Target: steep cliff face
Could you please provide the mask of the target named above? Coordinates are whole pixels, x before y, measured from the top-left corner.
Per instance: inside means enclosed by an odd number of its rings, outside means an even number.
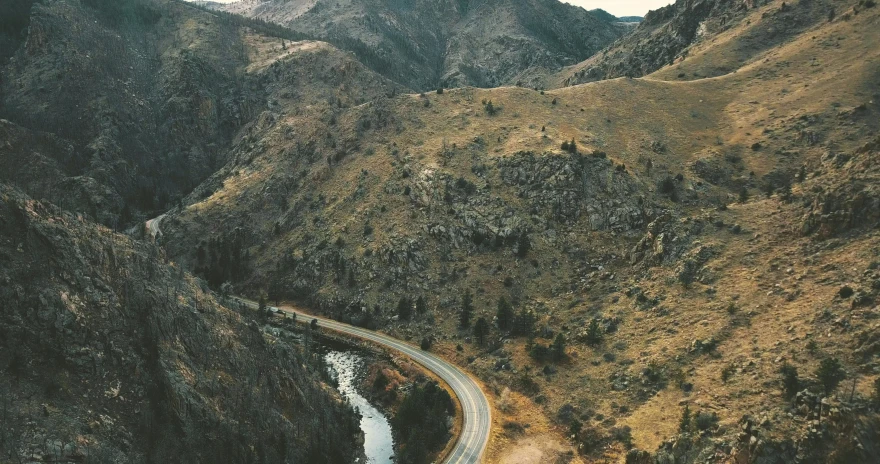
[[[354,412],[330,394],[309,358],[297,348],[266,335],[244,310],[234,310],[220,302],[177,265],[168,263],[158,247],[129,239],[0,185],[0,330],[0,418],[0,461],[38,460],[104,462],[354,462],[359,432]]]
[[[438,85],[455,86],[471,85],[485,87],[516,83],[524,71],[555,70],[588,57],[627,32],[627,27],[576,7],[553,0],[455,0],[410,2],[369,0],[309,0],[299,1],[242,2],[221,7],[227,10],[282,24],[355,53],[361,61],[382,74],[414,89],[425,90],[434,88]]]
[[[238,28],[182,3],[159,0],[35,2],[30,14],[27,34],[8,64],[0,70],[0,116],[28,130],[46,132],[66,141],[64,152],[45,151],[42,155],[65,163],[67,175],[83,177],[107,192],[106,199],[92,198],[91,203],[102,203],[97,214],[88,209],[78,210],[109,226],[131,225],[139,213],[146,215],[166,208],[224,163],[224,150],[235,130],[248,121],[255,108],[263,105],[256,92],[249,91],[240,71],[249,62]]]

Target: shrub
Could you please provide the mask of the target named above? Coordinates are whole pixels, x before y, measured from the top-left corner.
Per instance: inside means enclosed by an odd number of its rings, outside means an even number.
[[[658,185],[658,191],[663,194],[670,195],[675,192],[676,188],[674,180],[671,176],[667,176],[662,179]]]
[[[749,194],[748,190],[744,185],[740,190],[738,195],[738,199],[740,203],[745,203],[747,202],[749,198]]]
[[[694,418],[694,422],[697,429],[701,431],[707,431],[713,429],[717,426],[719,420],[717,414],[713,412],[711,413],[704,412],[700,411],[702,412],[698,412]]]
[[[407,320],[410,318],[412,310],[412,304],[410,300],[406,296],[402,296],[398,302],[397,311],[398,315],[401,320]]]
[[[727,382],[736,370],[732,364],[729,364],[723,368],[721,372],[721,379],[723,383],[727,383]]]
[[[383,373],[385,372],[380,371],[375,378],[373,382],[373,387],[372,387],[374,391],[379,392],[384,391],[390,383],[390,379]]]
[[[610,430],[611,435],[613,439],[623,444],[627,449],[631,449],[633,445],[632,441],[631,428],[625,425],[620,427],[615,427]]]
[[[525,233],[519,236],[517,243],[517,248],[516,253],[517,257],[522,258],[526,257],[531,248],[531,243],[529,238]]]
[[[785,398],[789,399],[793,397],[799,389],[800,385],[797,368],[787,363],[785,363],[780,370],[781,375],[782,375],[783,391]]]
[[[427,351],[432,347],[433,341],[431,337],[425,337],[421,340],[420,347],[422,350]]]
[[[488,101],[484,103],[484,108],[487,114],[491,116],[493,116],[499,111],[498,108],[496,108],[491,100]]]
[[[583,426],[583,424],[576,418],[571,421],[569,428],[570,434],[577,438]]]
[[[535,343],[529,350],[529,355],[535,360],[539,362],[545,362],[550,359],[550,348],[540,343]]]

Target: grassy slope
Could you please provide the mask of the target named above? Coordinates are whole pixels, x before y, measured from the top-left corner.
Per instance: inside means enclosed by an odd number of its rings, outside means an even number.
[[[508,293],[500,281],[509,274],[523,287],[527,306],[539,309],[542,323],[570,334],[596,314],[621,318],[620,330],[599,349],[573,342],[570,362],[552,377],[535,376],[547,401],[541,406],[521,397],[516,412],[502,420],[520,420],[541,411],[549,417],[566,402],[632,427],[635,446],[651,450],[674,432],[682,398],[718,413],[728,431],[744,413],[776,413],[779,435],[794,435],[796,426],[783,417],[776,378],[781,360],[793,362],[806,377],[825,353],[842,357],[851,369],[863,372],[856,389],[865,395],[873,376],[870,366],[859,368],[847,354],[856,344],[856,334],[870,326],[852,314],[854,329],[843,332],[818,315],[825,307],[842,314],[848,302],[833,298],[841,283],[857,281],[878,252],[876,231],[835,242],[837,249],[800,234],[801,206],[757,197],[762,176],[775,170],[829,170],[820,160],[826,152],[852,153],[877,131],[877,77],[880,73],[878,13],[876,8],[810,29],[731,73],[713,78],[670,82],[679,75],[737,61],[735,42],[747,29],[733,29],[691,53],[689,59],[642,79],[603,81],[541,94],[517,88],[451,90],[441,95],[406,95],[357,107],[340,115],[337,125],[287,114],[255,136],[265,148],[250,165],[238,164],[219,190],[187,207],[169,225],[181,248],[196,245],[184,236],[207,237],[232,227],[248,228],[264,240],[248,248],[255,261],[253,283],[266,281],[284,255],[300,255],[310,235],[344,240],[346,256],[361,256],[366,249],[378,250],[402,235],[428,243],[431,255],[451,253],[449,262],[434,258],[423,272],[431,276],[450,266],[468,269],[464,283],[427,289],[434,317],[403,325],[385,319],[387,329],[406,337],[441,332],[440,350],[464,364],[470,354],[479,358],[469,367],[491,386],[516,385],[517,375],[493,369],[494,361],[466,342],[463,354],[450,349],[466,335],[456,331],[454,297],[466,286],[477,292],[478,310],[492,315],[496,296]],[[486,183],[471,173],[473,165],[493,163],[520,150],[559,152],[559,144],[574,137],[583,151],[602,150],[616,163],[626,164],[631,179],[651,202],[672,209],[684,229],[698,219],[706,225],[703,233],[681,236],[714,250],[714,257],[705,263],[704,281],[687,290],[674,283],[675,264],[651,268],[629,267],[628,253],[641,234],[592,231],[584,221],[555,227],[561,240],[534,239],[530,259],[536,259],[540,272],[506,254],[436,249],[420,229],[444,213],[399,194],[402,170],[410,169],[415,177],[435,171],[468,178],[482,188]],[[645,398],[633,389],[612,392],[608,378],[612,373],[635,378],[653,361],[670,377],[680,370],[695,387],[689,396],[673,385]],[[742,159],[727,168],[734,181],[717,187],[702,183],[688,167],[695,160],[729,157]],[[349,156],[331,167],[323,160],[339,151],[328,142],[318,143],[316,161],[307,161],[286,136],[287,127],[294,127],[299,141],[333,139]],[[684,203],[673,204],[653,192],[657,180],[666,174],[684,174]],[[306,208],[292,217],[266,201],[293,172],[302,188],[280,196],[295,209]],[[358,271],[359,286],[369,303],[389,292],[365,269]],[[526,442],[501,434],[490,448],[492,459],[504,460]],[[647,295],[662,297],[661,310],[644,311],[623,291],[635,284]],[[528,206],[490,175],[491,193],[519,212]],[[537,367],[524,355],[522,339],[504,345],[515,368]],[[738,185],[748,185],[754,200],[720,212],[711,205],[732,202]],[[688,353],[693,340],[719,339],[718,357]],[[584,268],[570,252],[583,248],[592,262],[603,262],[614,277]],[[833,179],[833,171],[795,188],[795,197],[809,200],[812,188]],[[347,291],[328,277],[320,291],[326,295]],[[480,102],[487,98],[502,109],[497,116],[487,117]],[[730,363],[738,370],[726,384],[721,382],[719,370]],[[385,127],[362,129],[364,119],[388,121]],[[361,232],[367,220],[376,226],[372,238],[364,239]],[[445,145],[460,150],[448,161],[439,156]],[[312,197],[326,199],[315,211],[304,207]],[[709,224],[740,224],[743,234]],[[476,137],[483,137],[485,148],[466,149]],[[755,11],[749,28],[760,27],[762,11]],[[619,361],[592,363],[608,351]],[[810,340],[817,342],[817,355],[804,351]],[[816,144],[805,142],[803,132],[816,133]],[[282,234],[274,237],[275,222],[282,222]],[[591,424],[608,429],[610,422],[593,420]],[[726,310],[732,301],[738,311],[733,317]],[[660,142],[666,150],[652,151],[652,142]],[[646,159],[654,161],[650,175],[645,168]],[[865,111],[850,111],[865,103]],[[607,451],[617,456],[619,445]]]

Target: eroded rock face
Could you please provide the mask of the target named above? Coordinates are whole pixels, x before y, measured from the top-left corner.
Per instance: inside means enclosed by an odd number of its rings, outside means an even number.
[[[5,460],[139,462],[244,462],[253,460],[354,463],[359,430],[354,413],[328,394],[318,381],[317,367],[311,367],[298,349],[265,335],[250,316],[218,301],[200,282],[166,261],[159,248],[118,235],[0,185],[0,415],[0,456]]]
[[[483,149],[478,144],[448,155],[472,167],[468,175],[441,162],[392,153],[369,155],[367,168],[353,171],[345,191],[322,189],[323,176],[302,180],[299,188],[285,188],[275,179],[260,184],[261,197],[274,207],[276,195],[282,199],[272,236],[260,233],[261,223],[235,220],[227,221],[219,239],[191,231],[204,223],[193,207],[162,221],[169,251],[219,285],[224,278],[211,279],[209,268],[242,268],[236,283],[254,281],[252,288],[265,287],[270,295],[298,300],[345,320],[363,318],[365,307],[377,325],[390,325],[400,298],[430,295],[454,303],[442,306],[443,314],[453,313],[466,279],[485,276],[515,295],[550,294],[585,285],[587,275],[599,269],[614,253],[609,245],[606,256],[590,256],[589,234],[635,238],[662,208],[640,194],[639,184],[632,174],[603,156],[552,152],[518,152],[503,156],[469,157]],[[571,282],[540,278],[544,268],[559,265],[572,266]],[[248,249],[251,257],[231,266],[214,265],[212,256],[228,256],[233,263]],[[350,168],[350,161],[331,161],[336,177]],[[353,206],[342,227],[333,215]],[[594,283],[610,284],[612,278],[601,271]],[[495,263],[489,268],[479,263],[485,259]],[[290,168],[282,171],[291,174],[302,169]],[[395,206],[387,209],[391,197]]]
[[[554,1],[493,0],[463,1],[458,0],[395,2],[368,0],[341,2],[330,0],[286,1],[275,0],[266,2],[248,2],[225,5],[220,8],[284,25],[316,39],[328,41],[338,47],[355,53],[361,61],[383,75],[417,90],[433,89],[440,84],[452,87],[465,86],[492,87],[516,82],[521,74],[531,71],[554,71],[587,58],[629,31],[629,27],[574,6]]]
[[[806,184],[805,189],[808,198],[812,197],[807,214],[802,219],[802,232],[807,235],[815,235],[820,238],[827,238],[859,228],[875,228],[880,222],[880,167],[878,160],[880,142],[874,141],[866,145],[851,157],[844,154],[830,154],[824,157],[820,168],[822,173]]]
[[[675,61],[691,45],[712,26],[714,30],[723,30],[725,26],[757,3],[767,3],[762,1],[678,0],[674,4],[649,12],[633,33],[623,39],[623,43],[617,43],[588,65],[577,71],[567,79],[566,85],[572,85],[604,79],[624,76],[641,77]]]
[[[609,160],[597,156],[571,155],[537,156],[533,153],[522,152],[503,159],[499,164],[501,180],[516,189],[518,196],[529,203],[531,212],[559,222],[572,222],[586,216],[592,230],[610,230],[618,232],[626,232],[643,228],[646,218],[652,214],[630,176],[624,171],[617,171]]]

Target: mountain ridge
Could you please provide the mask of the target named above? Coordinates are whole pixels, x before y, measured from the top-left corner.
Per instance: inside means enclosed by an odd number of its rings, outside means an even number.
[[[298,2],[245,2],[222,5],[217,8],[281,24],[355,53],[361,61],[387,77],[416,90],[429,90],[441,85],[452,87],[467,85],[486,87],[515,83],[517,76],[530,69],[545,69],[552,71],[587,57],[625,33],[627,28],[600,18],[581,8],[551,0],[518,0],[513,2],[490,0],[469,1],[417,2],[413,5],[363,0],[336,2],[325,0]]]

